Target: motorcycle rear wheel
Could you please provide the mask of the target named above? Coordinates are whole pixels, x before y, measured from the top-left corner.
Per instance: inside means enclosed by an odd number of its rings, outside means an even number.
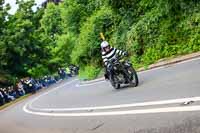
[[[115,76],[113,80],[110,76],[110,81],[112,86],[116,89],[120,89],[120,84],[116,82],[116,80]]]

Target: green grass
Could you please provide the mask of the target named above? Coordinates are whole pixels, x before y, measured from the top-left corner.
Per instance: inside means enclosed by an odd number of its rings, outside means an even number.
[[[31,95],[33,94],[28,94],[26,95],[25,95],[17,99],[15,99],[15,100],[5,104],[1,106],[0,105],[0,110],[2,110],[18,102],[23,100],[24,99],[25,99]]]

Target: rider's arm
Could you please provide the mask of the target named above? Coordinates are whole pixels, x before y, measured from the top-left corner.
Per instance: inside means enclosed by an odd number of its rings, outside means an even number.
[[[103,58],[104,65],[107,66],[108,65],[108,61],[107,57],[103,57],[105,56],[101,57]]]
[[[117,48],[116,53],[119,57],[124,56],[126,56],[127,52],[126,51],[118,50]]]

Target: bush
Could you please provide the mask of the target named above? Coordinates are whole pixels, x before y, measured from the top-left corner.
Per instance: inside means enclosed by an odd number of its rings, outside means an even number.
[[[73,48],[76,42],[76,39],[74,34],[70,33],[66,34],[63,34],[57,37],[56,42],[56,47],[53,48],[51,52],[53,54],[53,58],[49,61],[53,63],[53,64],[55,63],[59,65],[60,67],[63,64],[70,64],[71,60],[70,61],[70,56]]]
[[[157,36],[158,38],[159,32],[159,26],[158,24],[161,20],[163,15],[160,12],[156,7],[155,9],[153,9],[149,12],[147,12],[144,16],[143,15],[139,21],[132,25],[131,30],[128,32],[126,44],[128,49],[129,49],[131,53],[133,53],[138,56],[142,56],[145,50],[145,48],[150,47],[155,43]]]
[[[89,65],[85,67],[79,71],[79,78],[83,80],[90,80],[96,78],[101,70],[99,67],[91,66],[93,65]]]
[[[31,76],[35,78],[42,77],[42,76],[50,74],[50,73],[46,66],[40,65],[38,64],[37,66],[32,68],[28,70],[28,72]]]

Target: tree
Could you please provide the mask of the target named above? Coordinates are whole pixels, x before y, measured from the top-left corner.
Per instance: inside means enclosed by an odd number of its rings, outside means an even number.
[[[8,16],[8,10],[10,9],[10,5],[8,4],[7,4],[5,9],[4,7],[4,2],[5,4],[4,0],[0,0],[0,24],[1,22],[0,27],[0,41],[1,39],[0,44],[0,71],[1,71],[5,70],[3,69],[3,65],[7,64],[6,63],[6,60],[3,58],[5,54],[5,50],[4,45],[5,47],[5,41],[4,43],[5,38],[4,33],[7,28],[6,25],[7,22],[6,19]]]
[[[7,23],[6,21],[7,28],[4,33],[4,43],[2,47],[3,47],[4,52],[1,53],[1,58],[2,58],[4,62],[2,68],[7,71],[14,76],[27,76],[28,74],[28,70],[33,68],[33,67],[37,66],[38,63],[41,63],[41,61],[45,55],[45,54],[42,53],[45,51],[45,47],[43,47],[42,42],[40,39],[39,29],[38,31],[39,26],[38,25],[40,17],[36,15],[38,15],[39,14],[33,12],[32,7],[35,5],[33,0],[25,2],[26,1],[16,1],[19,6],[19,7],[17,11],[14,15],[7,17]]]
[[[55,48],[51,50],[52,54],[52,59],[48,62],[53,63],[54,63],[56,67],[61,66],[68,64],[68,66],[71,62],[71,60],[70,56],[74,46],[75,46],[76,40],[75,36],[72,34],[67,33],[69,34],[64,34],[60,36],[59,35],[56,41],[57,44]]]
[[[46,8],[43,16],[41,20],[40,19],[41,25],[41,27],[45,34],[45,35],[50,37],[53,43],[55,41],[56,37],[56,35],[60,35],[62,32],[61,20],[60,9],[55,4],[51,3],[49,3]]]
[[[110,8],[104,7],[103,7],[99,10],[95,11],[87,21],[81,26],[79,38],[78,43],[74,48],[74,49],[71,56],[72,60],[73,63],[78,64],[83,66],[87,64],[99,65],[101,61],[100,50],[100,42],[99,33],[104,31],[105,35],[109,34],[113,34],[109,31],[113,31],[111,29],[115,22],[115,15]]]

